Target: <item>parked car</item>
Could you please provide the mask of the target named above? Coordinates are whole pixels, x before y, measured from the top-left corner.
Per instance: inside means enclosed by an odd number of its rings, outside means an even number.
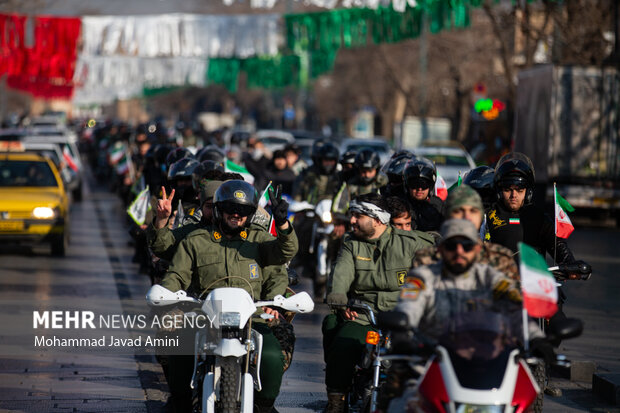
[[[287,144],[296,142],[294,136],[289,132],[281,130],[258,130],[255,134],[256,138],[264,144],[266,148],[272,152],[279,149],[283,149]]]
[[[362,139],[358,138],[345,138],[340,145],[340,153],[342,154],[349,150],[353,150],[357,152],[367,148],[373,149],[375,151],[380,155],[381,163],[383,166],[390,158],[393,152],[393,151],[388,142],[383,138]]]
[[[52,143],[58,146],[65,160],[73,170],[77,176],[77,183],[70,186],[74,201],[81,201],[82,197],[83,167],[80,154],[77,146],[78,142],[77,135],[69,130],[62,128],[36,128],[27,131],[30,132],[20,139],[24,144],[35,143]]]
[[[30,244],[47,243],[51,245],[52,255],[64,257],[69,240],[68,198],[65,192],[63,181],[52,161],[39,155],[31,153],[9,152],[0,152],[0,242],[13,243],[26,243]]]
[[[468,171],[476,167],[476,165],[471,156],[463,149],[455,147],[434,146],[432,147],[420,147],[412,150],[416,156],[424,157],[429,159],[435,163],[438,172],[444,180],[448,187],[457,182],[459,174],[462,176]]]

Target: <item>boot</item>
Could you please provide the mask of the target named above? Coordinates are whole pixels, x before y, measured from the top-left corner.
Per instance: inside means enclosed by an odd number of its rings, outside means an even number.
[[[272,413],[273,410],[275,410],[274,407],[275,399],[274,399],[255,398],[254,403],[254,413]]]
[[[328,403],[326,408],[325,413],[344,413],[345,409],[345,395],[342,393],[328,393]]]

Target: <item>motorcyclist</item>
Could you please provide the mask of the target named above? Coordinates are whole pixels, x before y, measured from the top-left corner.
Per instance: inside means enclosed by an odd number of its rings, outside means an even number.
[[[339,161],[342,169],[338,173],[340,182],[342,183],[347,182],[351,179],[356,175],[355,162],[357,151],[352,150],[348,150],[342,154]]]
[[[386,197],[386,201],[388,208],[388,212],[390,212],[391,218],[390,223],[396,228],[408,231],[412,231],[412,220],[411,205],[405,200],[396,196]]]
[[[324,199],[331,199],[338,189],[339,184],[336,172],[339,155],[339,151],[333,143],[327,142],[322,145],[317,149],[317,153],[313,157],[313,164],[302,172],[295,180],[293,198],[297,201],[306,201],[314,205]]]
[[[437,231],[443,220],[443,210],[444,206],[443,201],[434,194],[434,189],[437,178],[437,174],[435,166],[432,161],[425,158],[414,158],[406,164],[403,174],[403,178],[404,186],[413,210],[413,219],[414,229],[422,231]]]
[[[408,198],[407,193],[404,186],[403,173],[407,163],[411,160],[415,158],[414,154],[406,150],[402,150],[395,153],[389,161],[383,166],[382,170],[388,178],[388,184],[381,188],[381,194],[387,197],[392,196],[397,196],[404,199]]]
[[[494,169],[486,165],[484,166],[479,166],[467,172],[463,178],[463,184],[467,185],[477,191],[481,198],[484,207],[486,211],[497,198],[495,189],[494,188]]]
[[[335,308],[340,308],[333,314],[328,315],[323,322],[323,343],[326,366],[326,384],[328,396],[327,413],[339,413],[344,411],[344,399],[352,380],[354,367],[361,356],[365,341],[366,334],[371,328],[368,324],[366,316],[345,308],[349,299],[357,299],[371,306],[375,312],[390,310],[395,306],[405,276],[416,251],[433,243],[433,239],[430,235],[416,231],[403,231],[390,226],[390,216],[385,203],[379,194],[370,193],[360,196],[350,204],[352,235],[346,238],[330,277],[328,285],[327,303]]]
[[[173,225],[175,227],[184,225],[188,222],[199,222],[201,218],[201,213],[197,196],[197,192],[193,189],[192,175],[194,171],[200,164],[194,158],[185,157],[173,163],[168,172],[168,182],[172,190],[176,192],[176,197],[173,202],[173,207],[176,213]],[[182,208],[177,208],[180,202]]]
[[[374,192],[379,193],[379,189],[387,184],[387,177],[379,171],[380,165],[380,157],[373,149],[364,149],[356,154],[354,165],[357,173],[350,180],[343,182],[335,196],[332,205],[332,213],[336,213],[343,214],[348,208],[348,204],[350,200],[367,193]]]
[[[270,199],[278,236],[275,240],[269,233],[247,227],[258,206],[258,194],[250,184],[239,180],[231,180],[223,183],[216,192],[214,198],[214,222],[211,226],[197,229],[186,236],[179,245],[167,273],[162,281],[162,286],[172,291],[185,290],[192,294],[208,293],[212,288],[229,287],[242,288],[254,295],[254,300],[271,299],[277,294],[283,294],[289,279],[284,276],[277,279],[265,277],[264,268],[271,265],[283,265],[293,257],[297,250],[297,238],[293,229],[287,220],[288,204],[270,191]],[[261,362],[261,381],[264,387],[255,396],[255,411],[270,413],[279,391],[283,372],[284,360],[280,344],[267,325],[257,320],[253,325],[263,336],[263,348]],[[171,356],[169,371],[169,387],[179,411],[191,411],[191,390],[189,385],[192,374],[193,356]],[[269,308],[262,308],[266,313],[278,316],[277,310]],[[223,279],[228,276],[237,277]]]
[[[483,203],[478,193],[470,187],[466,185],[461,185],[450,192],[446,201],[446,219],[454,218],[459,219],[466,219],[472,222],[476,227],[480,231],[484,219],[483,210]],[[475,259],[480,263],[487,264],[514,280],[519,280],[519,276],[518,267],[514,259],[512,251],[501,245],[490,242],[484,242],[481,247],[479,256]],[[415,268],[423,265],[429,265],[435,263],[440,260],[439,248],[434,246],[423,249],[417,252],[414,261],[413,267]]]

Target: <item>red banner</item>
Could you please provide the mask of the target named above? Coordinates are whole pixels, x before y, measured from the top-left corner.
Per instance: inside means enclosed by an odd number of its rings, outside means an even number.
[[[28,92],[37,97],[52,98],[70,98],[73,90],[73,77],[77,56],[77,44],[80,34],[81,20],[77,18],[56,17],[42,16],[32,18],[33,31],[31,44],[27,44],[26,37],[26,16],[0,14],[0,75],[6,74],[8,87]]]

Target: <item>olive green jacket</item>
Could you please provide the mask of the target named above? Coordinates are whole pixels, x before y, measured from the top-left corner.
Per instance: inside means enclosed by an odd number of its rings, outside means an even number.
[[[294,183],[293,195],[293,199],[298,202],[305,201],[315,205],[320,201],[326,199],[331,199],[336,193],[339,187],[339,181],[336,173],[329,175],[324,175],[319,173],[317,168],[313,165],[306,169],[299,175]]]
[[[347,235],[328,282],[327,301],[329,305],[346,304],[348,299],[357,299],[370,305],[374,312],[391,310],[396,306],[402,285],[404,284],[407,272],[411,268],[415,252],[423,248],[433,245],[434,239],[426,233],[418,231],[405,231],[388,226],[386,230],[379,238],[372,240],[363,240]],[[367,324],[367,317],[361,315],[355,320],[363,324]]]
[[[273,298],[275,294],[283,294],[289,281],[282,269],[282,265],[291,260],[298,250],[298,241],[292,226],[286,231],[278,230],[278,238],[274,237],[262,230],[250,228],[230,239],[223,236],[219,230],[211,225],[192,231],[179,243],[168,271],[162,281],[162,286],[172,291],[185,290],[199,294],[219,287],[236,287],[246,289],[256,300]],[[222,279],[228,276],[233,276],[238,278]],[[279,266],[277,271],[271,266]]]

